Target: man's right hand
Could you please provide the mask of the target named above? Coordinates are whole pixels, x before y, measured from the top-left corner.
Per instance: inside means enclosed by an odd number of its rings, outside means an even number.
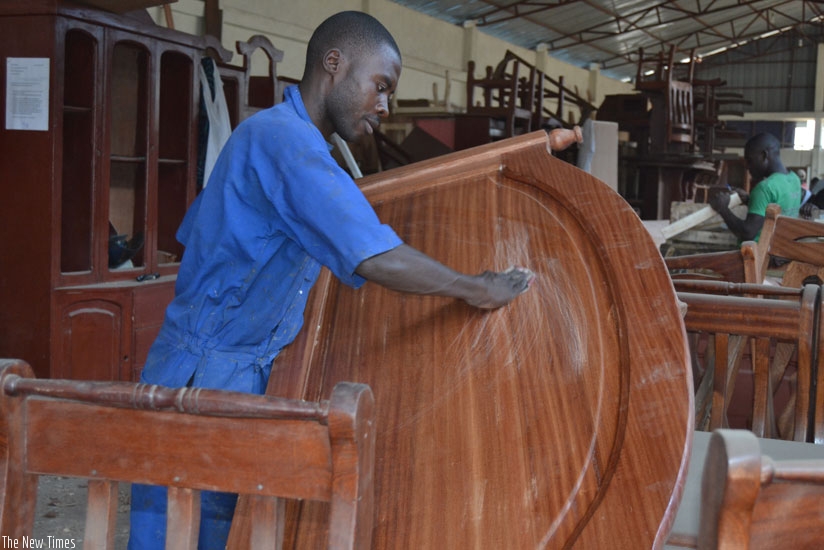
[[[535,277],[534,273],[525,268],[517,267],[512,267],[503,272],[486,271],[476,276],[482,283],[482,287],[487,295],[469,296],[464,300],[472,306],[484,309],[493,309],[502,307],[527,290]]]
[[[408,245],[402,244],[393,249],[363,261],[356,270],[360,276],[395,291],[417,294],[446,296],[461,299],[473,306],[486,309],[493,309],[505,305],[527,290],[535,274],[525,268],[513,267],[503,272],[486,271],[478,275],[470,275],[457,272]]]

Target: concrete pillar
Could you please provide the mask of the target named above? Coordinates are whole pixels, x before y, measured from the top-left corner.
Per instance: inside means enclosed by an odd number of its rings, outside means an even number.
[[[824,163],[822,163],[822,152],[821,133],[824,126],[824,118],[821,118],[821,112],[824,111],[824,44],[820,43],[817,45],[816,72],[814,98],[814,110],[819,115],[815,117],[814,140],[814,144],[811,159],[811,174],[807,175],[811,180],[814,175],[820,177],[824,171]]]
[[[535,64],[536,68],[545,74],[547,74],[548,70],[549,60],[549,45],[545,43],[539,43],[536,47],[536,62]]]
[[[818,43],[817,48],[816,73],[814,103],[814,110],[817,112],[824,111],[824,43]]]
[[[476,25],[476,21],[472,20],[468,20],[463,23],[463,64],[465,68],[469,61],[474,59],[476,51],[477,45],[478,30]]]
[[[588,84],[588,90],[591,97],[590,102],[597,107],[599,104],[598,85],[600,73],[600,64],[596,63],[592,63],[589,65]],[[585,99],[587,98],[586,89],[581,93]]]

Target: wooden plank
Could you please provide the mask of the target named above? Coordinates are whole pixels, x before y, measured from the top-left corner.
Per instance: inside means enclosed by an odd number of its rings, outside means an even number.
[[[88,485],[88,503],[86,515],[84,550],[90,550],[114,548],[115,529],[116,525],[118,501],[118,483],[104,480],[89,480]]]
[[[666,240],[670,239],[689,229],[707,221],[718,214],[711,206],[707,206],[680,219],[661,229],[662,234]],[[730,195],[729,207],[733,208],[741,204],[741,200],[737,192]]]
[[[198,550],[198,537],[200,522],[200,508],[201,502],[200,491],[187,488],[175,487],[168,487],[166,550]]]

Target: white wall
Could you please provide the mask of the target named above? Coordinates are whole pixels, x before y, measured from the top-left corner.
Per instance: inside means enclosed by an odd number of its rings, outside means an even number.
[[[377,17],[395,37],[403,56],[403,70],[396,96],[401,99],[433,99],[433,83],[437,84],[438,95],[443,98],[448,70],[451,80],[450,103],[465,108],[465,89],[467,60],[476,61],[476,73],[480,75],[486,65],[495,66],[509,49],[546,72],[552,79],[564,76],[566,88],[577,89],[584,98],[589,90],[597,107],[607,94],[632,93],[632,85],[600,75],[599,71],[571,66],[544,53],[518,47],[485,34],[478,29],[455,26],[385,0],[338,0],[334,2],[318,0],[220,0],[223,18],[222,45],[235,53],[235,41],[247,41],[254,33],[268,36],[276,48],[284,51],[284,59],[278,66],[278,75],[297,78],[302,76],[306,45],[313,29],[328,16],[339,11],[350,9],[364,11]],[[171,4],[175,29],[194,34],[203,34],[204,1],[200,0],[179,0]],[[165,25],[163,8],[158,7],[148,10],[158,24]],[[264,59],[255,57],[252,70],[261,75],[265,72]],[[240,63],[238,56],[232,62]]]

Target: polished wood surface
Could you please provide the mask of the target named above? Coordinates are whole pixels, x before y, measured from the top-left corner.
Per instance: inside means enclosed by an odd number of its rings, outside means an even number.
[[[376,397],[375,524],[373,549],[496,548],[649,548],[663,545],[679,502],[693,430],[692,389],[684,327],[665,265],[641,222],[624,200],[601,182],[550,155],[547,133],[539,132],[366,177],[361,186],[382,220],[391,225],[405,241],[459,270],[471,273],[521,264],[538,274],[530,290],[502,309],[487,313],[450,299],[401,295],[369,283],[358,291],[342,286],[325,272],[312,292],[302,333],[275,361],[268,393],[314,400],[343,379],[370,384]],[[309,503],[287,512],[289,547],[318,548],[324,531],[323,509]]]
[[[743,430],[718,430],[712,434],[703,473],[698,548],[713,550],[794,548],[798,550],[820,548],[824,537],[824,508],[821,504],[824,493],[824,459],[789,460],[774,459],[762,452],[757,438],[750,432]]]
[[[34,379],[31,367],[22,361],[0,358],[0,533],[14,540],[32,536],[38,475],[60,475],[89,478],[89,498],[84,535],[85,548],[114,548],[118,481],[169,486],[166,548],[196,548],[200,513],[200,490],[234,491],[255,502],[249,548],[274,548],[276,539],[283,537],[283,507],[278,497],[314,499],[327,502],[329,528],[323,546],[342,549],[369,548],[373,520],[374,400],[369,386],[344,382],[335,385],[328,400],[312,402],[197,388],[172,389],[128,382],[92,382]]]
[[[678,548],[698,548],[698,533],[702,526],[700,519],[701,513],[701,483],[707,461],[710,440],[714,432],[695,431],[694,436],[687,479],[684,492],[666,548],[674,550]],[[760,438],[756,438],[762,456],[767,456],[774,460],[824,460],[824,445],[808,443]]]

